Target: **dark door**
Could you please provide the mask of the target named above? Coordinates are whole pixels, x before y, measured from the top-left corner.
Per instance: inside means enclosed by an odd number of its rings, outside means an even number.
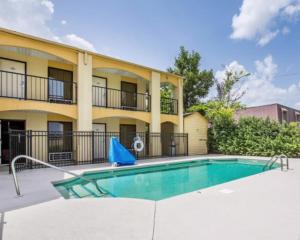
[[[176,145],[175,145],[173,133],[174,133],[174,126],[173,124],[169,122],[166,122],[161,124],[161,133],[162,151],[162,155],[165,156],[174,156],[176,153]]]
[[[10,162],[10,158],[12,158],[18,155],[25,154],[26,154],[26,148],[25,131],[24,133],[25,127],[25,121],[15,120],[1,120],[1,145],[0,143],[1,149],[1,164],[9,164]],[[9,131],[11,131],[11,135],[9,137]]]
[[[72,152],[73,148],[73,144],[72,139],[73,139],[72,130],[72,123],[70,122],[48,122],[48,145],[49,157],[49,161],[53,161],[72,160],[73,157]]]
[[[137,85],[133,83],[123,82],[122,80],[121,85],[121,103],[122,107],[127,109],[131,109],[135,110],[137,106]]]
[[[48,68],[48,75],[49,79],[48,90],[48,96],[50,101],[59,102],[71,102],[72,100],[73,88],[73,73],[70,71],[54,68]]]
[[[136,125],[122,125],[121,123],[120,128],[120,143],[126,147],[126,148],[131,150],[132,148],[133,140],[135,136],[136,138]]]

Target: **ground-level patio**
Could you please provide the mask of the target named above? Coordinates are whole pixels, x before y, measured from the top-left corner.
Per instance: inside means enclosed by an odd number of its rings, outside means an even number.
[[[18,173],[23,198],[16,198],[12,177],[6,172],[0,172],[0,227],[0,239],[6,240],[25,239],[33,240],[38,239],[110,239],[158,239],[231,239],[255,240],[266,239],[300,239],[300,159],[290,159],[291,171],[283,172],[277,169],[226,183],[198,191],[177,196],[156,202],[147,200],[118,198],[88,199],[79,199],[67,200],[63,199],[50,182],[70,177],[50,169],[42,169],[26,170]],[[94,170],[109,166],[104,164],[94,165],[73,166],[65,168],[78,173],[90,170]],[[180,158],[139,161],[138,164],[147,164],[163,161],[180,161],[188,157]],[[196,156],[189,159],[204,159],[208,156]]]

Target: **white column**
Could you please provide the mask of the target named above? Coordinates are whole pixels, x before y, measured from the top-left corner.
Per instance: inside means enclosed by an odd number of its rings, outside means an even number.
[[[151,75],[150,87],[151,91],[151,117],[150,132],[159,133],[161,132],[161,128],[160,111],[160,73],[154,72],[152,72]]]
[[[77,131],[92,131],[92,57],[86,53],[78,52],[78,58],[77,81],[77,102],[78,110]]]
[[[151,75],[150,87],[151,95],[151,115],[150,132],[155,133],[160,133],[161,131],[160,106],[160,73],[154,72],[152,72]],[[154,156],[160,156],[161,154],[161,138],[159,137],[154,137],[150,139],[149,147],[150,145],[150,153]]]
[[[178,119],[179,117],[178,131],[179,133],[183,133],[184,129],[184,125],[183,120],[184,122],[183,115],[183,80],[182,78],[178,78]]]

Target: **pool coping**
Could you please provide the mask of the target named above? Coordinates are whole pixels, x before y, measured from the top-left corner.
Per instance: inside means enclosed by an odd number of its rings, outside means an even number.
[[[244,156],[234,156],[236,155],[230,156],[226,155],[220,156],[202,157],[202,155],[198,156],[186,156],[186,159],[176,159],[151,162],[151,158],[150,160],[138,160],[141,161],[146,161],[132,165],[127,165],[115,167],[116,166],[109,166],[101,167],[96,170],[79,171],[81,176],[85,174],[91,174],[95,173],[104,172],[112,170],[117,170],[133,169],[147,167],[158,165],[182,163],[188,161],[196,161],[217,160],[222,161],[233,160],[242,160],[263,161],[267,161],[270,159],[266,157]],[[68,179],[75,179],[76,177],[70,175],[65,179],[64,179],[51,182],[54,184],[59,184],[62,180],[62,182]]]

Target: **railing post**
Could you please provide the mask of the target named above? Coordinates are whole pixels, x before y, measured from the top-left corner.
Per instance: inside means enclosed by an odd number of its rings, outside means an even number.
[[[92,131],[91,133],[93,134],[91,134],[92,138],[92,162],[95,162],[95,156],[94,151],[95,153],[94,149],[95,151],[94,146],[94,140],[95,134],[94,133],[96,132]]]
[[[13,173],[12,172],[11,166],[12,156],[12,151],[11,136],[12,134],[11,129],[8,129],[9,146],[9,174]]]
[[[24,92],[24,98],[26,101],[27,97],[27,87],[28,81],[27,77],[28,77],[26,73],[25,76],[25,81],[24,85],[25,83]]]
[[[29,146],[28,150],[29,150],[28,154],[31,158],[32,156],[32,130],[28,130],[28,132],[26,132],[25,130],[25,137],[27,134],[28,133],[28,148]],[[33,168],[31,160],[30,163],[29,168],[31,169]]]
[[[108,89],[106,84],[105,92],[106,98],[105,106],[107,109],[108,105]]]
[[[151,95],[148,94],[148,103],[149,107],[147,108],[149,108],[148,112],[151,112],[151,106],[152,108],[151,103]]]
[[[188,137],[188,133],[185,133],[187,134],[183,137],[186,137],[186,156],[190,155],[189,154],[189,146]]]

